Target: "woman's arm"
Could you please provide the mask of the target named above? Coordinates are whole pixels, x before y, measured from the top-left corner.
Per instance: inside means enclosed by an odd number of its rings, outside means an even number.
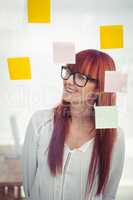
[[[47,122],[49,122],[49,120],[53,119],[53,109],[47,109],[49,110],[44,109],[46,110],[39,110],[34,113],[31,118],[27,126],[24,143],[23,145],[22,152],[21,160],[22,172],[22,178],[24,190],[25,195],[27,200],[30,200],[30,195],[35,178],[38,165],[37,155],[37,151],[39,146],[39,143],[40,131],[42,127],[46,126]]]
[[[119,128],[118,130],[117,141],[115,145],[113,150],[111,166],[110,170],[110,174],[109,178],[105,191],[103,195],[103,200],[115,200],[117,192],[117,191],[122,174],[124,165],[125,155],[125,140],[123,130]]]
[[[27,127],[26,132],[25,138],[22,150],[22,155],[21,159],[22,167],[22,178],[24,190],[25,195],[27,200],[31,199],[30,198],[30,193],[34,179],[36,174],[37,166],[37,148],[38,134],[36,133],[35,126],[35,115],[37,114],[33,114],[29,122]]]

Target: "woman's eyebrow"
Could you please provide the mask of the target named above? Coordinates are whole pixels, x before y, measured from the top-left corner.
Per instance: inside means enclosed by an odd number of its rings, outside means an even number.
[[[71,68],[68,66],[67,67],[70,71],[72,73],[80,73],[81,75],[81,72],[77,70],[73,69],[69,69]]]
[[[68,70],[72,73],[73,73],[71,69],[69,68],[71,67],[66,66]]]
[[[68,66],[65,67],[71,71],[70,67]]]
[[[80,73],[82,75],[87,77],[88,75],[85,74],[80,72],[81,71],[75,71],[71,70],[69,66],[66,66],[67,69],[72,73]]]

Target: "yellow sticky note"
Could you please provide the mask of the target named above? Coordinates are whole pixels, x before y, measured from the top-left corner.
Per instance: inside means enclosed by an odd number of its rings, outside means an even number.
[[[50,0],[28,0],[28,22],[33,23],[50,23]]]
[[[30,64],[29,58],[24,57],[22,58],[8,58],[8,66],[10,78],[12,80],[16,80],[31,79]]]
[[[107,26],[100,26],[100,48],[103,49],[118,48],[123,48],[123,26],[121,25],[111,25]]]

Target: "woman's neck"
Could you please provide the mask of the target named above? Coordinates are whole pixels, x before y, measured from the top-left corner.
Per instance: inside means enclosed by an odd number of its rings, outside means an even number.
[[[71,114],[71,118],[70,127],[72,130],[76,130],[73,132],[78,132],[76,131],[83,133],[83,132],[85,133],[86,131],[94,129],[95,125],[94,127],[94,113],[92,107],[90,108],[84,106],[84,107],[79,106],[75,107],[71,106],[70,110]]]

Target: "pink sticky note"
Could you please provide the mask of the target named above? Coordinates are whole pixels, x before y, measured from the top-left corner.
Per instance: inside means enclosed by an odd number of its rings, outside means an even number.
[[[105,71],[105,79],[104,88],[104,92],[127,92],[127,87],[128,75],[127,73],[123,73],[119,71],[120,72],[114,71]]]
[[[63,64],[74,64],[75,62],[75,47],[74,43],[70,42],[54,42],[53,45],[53,59],[54,63]]]

